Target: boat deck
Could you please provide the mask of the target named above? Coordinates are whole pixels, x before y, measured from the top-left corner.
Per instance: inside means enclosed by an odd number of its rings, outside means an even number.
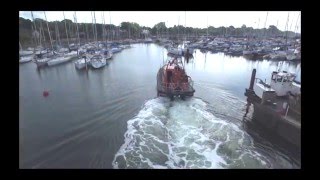
[[[162,82],[161,75],[163,72],[163,68],[160,68],[158,73],[157,76],[157,87],[158,95],[163,96],[193,96],[193,95],[195,91],[192,85],[192,82],[189,82],[185,84],[180,82],[179,85],[185,85],[186,89],[185,87],[182,91],[182,89],[179,89],[175,88],[178,84],[174,83],[170,83],[164,84]]]

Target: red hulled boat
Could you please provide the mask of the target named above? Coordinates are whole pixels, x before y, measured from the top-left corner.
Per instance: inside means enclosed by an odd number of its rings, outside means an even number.
[[[175,96],[178,96],[183,99],[186,97],[194,96],[193,95],[195,91],[193,87],[193,82],[190,76],[187,75],[185,71],[183,63],[181,59],[182,58],[173,58],[173,59],[167,62],[164,66],[159,69],[157,76],[157,95],[159,96],[170,97],[172,101]]]

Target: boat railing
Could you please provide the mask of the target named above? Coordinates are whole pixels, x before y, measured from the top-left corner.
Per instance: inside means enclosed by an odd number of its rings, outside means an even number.
[[[259,78],[255,78],[256,82],[257,82],[268,88],[270,88],[272,87],[261,79]]]

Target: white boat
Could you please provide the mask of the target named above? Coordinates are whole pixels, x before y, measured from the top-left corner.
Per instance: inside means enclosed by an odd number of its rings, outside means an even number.
[[[103,67],[107,64],[106,59],[104,59],[102,55],[95,55],[90,59],[90,63],[93,68],[97,69]]]
[[[262,95],[263,96],[268,96],[272,94],[273,93],[277,96],[285,96],[290,94],[292,95],[296,95],[301,93],[300,88],[301,90],[301,84],[298,84],[300,83],[294,81],[296,76],[292,73],[289,73],[285,71],[280,72],[274,71],[272,74],[270,84],[268,84],[259,79],[256,80],[260,80],[254,84],[254,90],[257,95],[258,96],[263,99]]]
[[[34,54],[33,53],[33,51],[31,51],[27,50],[29,51],[22,50],[24,51],[19,51],[19,55],[22,56],[26,56]]]
[[[276,92],[277,96],[284,96],[288,94],[289,92],[292,94],[296,94],[300,93],[300,89],[301,85],[295,82],[294,82],[296,75],[292,73],[289,73],[285,71],[279,72],[274,71],[272,74],[270,85]]]
[[[19,62],[22,63],[31,62],[29,61],[33,60],[34,56],[32,55],[30,56],[24,56],[20,57]]]
[[[154,41],[150,38],[146,38],[144,41],[144,43],[152,43]]]
[[[73,58],[78,56],[78,53],[76,51],[72,51],[64,54],[65,57],[69,57]]]
[[[122,49],[117,47],[115,47],[111,49],[112,53],[117,53],[122,51]]]
[[[90,59],[87,58],[87,60],[85,56],[84,58],[82,58],[78,60],[74,63],[76,68],[78,69],[82,69],[86,67],[86,61],[87,61],[87,66],[91,65],[90,64]]]
[[[38,58],[33,61],[36,63],[37,67],[42,67],[48,65],[47,62],[52,59],[46,57],[44,58],[38,59]]]
[[[72,57],[70,56],[59,56],[61,57],[57,57],[52,59],[47,62],[48,65],[51,66],[67,62],[67,61],[71,60]]]
[[[181,56],[183,55],[183,53],[182,49],[172,47],[168,49],[168,53],[171,54]]]
[[[112,51],[108,50],[109,51],[104,51],[103,57],[107,60],[112,58],[113,54]]]

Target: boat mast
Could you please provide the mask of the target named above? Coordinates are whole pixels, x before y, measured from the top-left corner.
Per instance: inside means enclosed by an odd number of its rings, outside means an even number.
[[[185,38],[184,39],[186,42],[186,37],[187,39],[186,34],[186,10],[185,12],[185,21],[184,34]]]
[[[288,49],[287,44],[287,33],[288,29],[287,31],[289,18],[289,13],[288,11],[288,16],[285,29],[285,45],[286,49]]]
[[[264,26],[264,37],[265,39],[266,30],[266,26],[268,15],[268,11],[266,17],[266,18]]]
[[[76,15],[76,10],[74,14],[74,18],[76,25],[77,31],[78,39],[79,47],[81,44],[80,43],[80,39],[78,25]]]
[[[259,29],[260,21],[260,16],[258,20],[258,24],[257,31],[258,29],[258,34],[259,40],[260,38],[259,33],[260,35],[259,31],[260,33]]]
[[[56,24],[56,32],[59,44],[59,45],[61,48],[61,44],[59,30],[59,25],[58,27],[57,20],[55,24]]]
[[[297,35],[296,31],[298,30],[298,25],[297,27],[298,23],[297,25],[300,15],[300,13],[299,13],[297,18],[294,32],[295,32],[295,39],[296,37],[296,33]]]
[[[68,36],[67,26],[65,17],[64,10],[63,13],[65,24],[66,35],[67,37],[68,47],[70,47]]]
[[[98,37],[97,32],[96,23],[95,10],[94,13],[94,25],[95,29],[96,41],[97,43]]]
[[[207,18],[207,35],[206,39],[208,39],[208,15]]]
[[[109,13],[110,25],[109,24],[110,34],[109,32],[110,36],[110,41],[112,41],[111,30],[111,14],[109,10]],[[113,33],[112,34],[113,36]]]
[[[40,47],[42,47],[41,44],[42,46],[41,39],[41,28],[39,28],[39,41]]]
[[[46,16],[45,10],[44,13],[45,17],[48,30],[50,41],[51,47],[53,52],[53,49],[54,51],[53,46],[51,36],[48,23]]]
[[[22,46],[19,40],[20,51],[24,50],[22,48]]]
[[[41,33],[40,32],[40,37],[42,35],[43,36],[44,44],[45,49],[46,47],[46,43],[44,31],[42,24],[42,19],[40,22],[40,27],[42,34]]]
[[[89,43],[89,35],[87,25],[87,23],[85,23],[85,27],[86,35],[87,43]]]
[[[177,37],[178,41],[177,39],[179,45],[179,26],[180,16],[178,16],[178,39]]]
[[[106,39],[105,34],[106,34],[105,31],[105,21],[104,10],[103,13],[103,39],[104,43],[106,40],[105,37]]]
[[[92,27],[93,37],[93,41],[95,41],[95,37],[94,24],[93,14],[91,10],[92,22]]]
[[[34,35],[35,33],[35,38],[36,46],[37,46],[39,42],[38,43],[38,39],[36,33],[37,32],[36,25],[33,14],[33,13],[31,10],[31,15],[34,27],[34,33],[35,31]]]

